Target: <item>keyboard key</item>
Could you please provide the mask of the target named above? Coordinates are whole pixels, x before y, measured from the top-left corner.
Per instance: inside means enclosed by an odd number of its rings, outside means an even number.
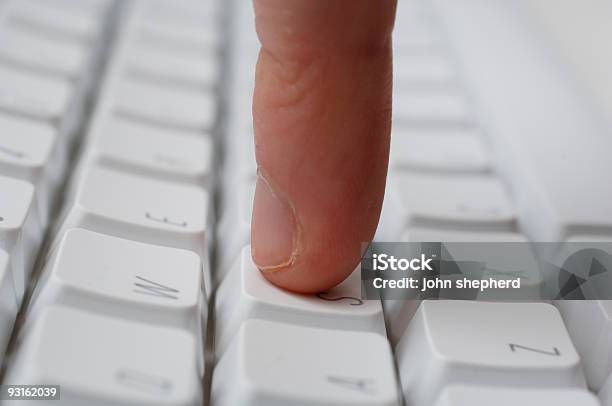
[[[433,53],[427,53],[423,55],[418,55],[413,52],[396,52],[393,57],[394,73],[394,85],[403,89],[407,86],[409,90],[413,86],[433,86],[442,87],[455,85],[456,81],[456,76],[455,71],[449,61],[444,58],[439,54]]]
[[[468,130],[460,134],[447,135],[432,131],[422,130],[424,131],[414,131],[415,134],[402,134],[399,130],[391,137],[390,166],[397,170],[410,170],[432,172],[446,172],[450,173],[471,172],[488,172],[490,167],[489,153],[480,138],[478,133]]]
[[[585,371],[585,375],[590,388],[595,391],[599,391],[612,370],[612,301],[604,300],[556,300],[555,305],[559,310],[579,354]]]
[[[216,295],[216,312],[217,318],[215,346],[219,353],[223,353],[238,330],[243,321],[249,319],[265,319],[278,322],[333,329],[374,332],[386,336],[381,303],[377,300],[362,300],[360,272],[356,270],[347,280],[330,290],[316,295],[298,295],[279,289],[267,281],[252,262],[250,246],[246,246],[242,251],[240,259],[221,284]]]
[[[256,320],[245,322],[227,352],[216,366],[212,384],[212,404],[219,406],[243,406],[318,405],[322,406],[363,405],[398,405],[397,387],[392,356],[388,343],[384,337],[378,334],[302,327]]]
[[[501,182],[494,177],[458,175],[448,176],[421,173],[397,172],[388,178],[386,195],[377,238],[382,241],[396,241],[401,231],[410,227],[443,227],[449,229],[463,229],[473,231],[513,231],[516,227],[515,211]]]
[[[87,43],[93,42],[98,34],[100,27],[101,20],[100,16],[90,15],[78,12],[77,10],[54,5],[52,1],[38,1],[27,0],[14,3],[7,18],[11,22],[26,25],[39,32],[46,35],[52,35],[58,38]]]
[[[188,90],[168,87],[156,86],[142,82],[131,80],[126,80],[116,89],[115,100],[117,112],[126,116],[157,124],[188,130],[204,132],[209,131],[213,126],[216,114],[216,106],[213,93],[209,93],[192,89]]]
[[[213,167],[213,144],[210,138],[196,133],[158,127],[117,117],[113,117],[100,126],[91,140],[89,146],[89,152],[94,161],[102,165],[161,180],[189,183],[201,186],[210,186]]]
[[[87,54],[86,50],[77,44],[68,42],[55,40],[27,30],[21,30],[10,26],[0,32],[3,38],[2,46],[0,53],[1,58],[24,67],[69,78],[76,79],[85,73]]]
[[[599,406],[600,404],[597,398],[586,390],[557,388],[553,389],[523,389],[479,386],[473,385],[451,385],[443,390],[434,406],[488,406],[492,405],[501,406],[514,406],[518,405],[527,406],[553,405],[558,406]]]
[[[10,264],[8,255],[6,251],[0,249],[0,364],[4,356],[5,350],[10,338],[12,329],[18,310],[18,306]]]
[[[57,384],[61,386],[61,404],[66,405],[99,404],[116,406],[141,405],[194,406],[201,404],[201,386],[199,368],[196,356],[196,339],[184,331],[125,321],[62,307],[51,307],[42,312],[27,330],[21,347],[5,379],[5,384]],[[16,401],[16,406],[24,401]]]
[[[28,116],[33,118],[58,122],[68,111],[72,90],[68,83],[59,79],[53,79],[22,72],[16,69],[0,66],[0,110],[4,110],[9,112]]]
[[[213,53],[209,55],[201,54],[183,54],[169,53],[164,50],[145,45],[141,45],[129,51],[129,60],[126,68],[130,75],[149,80],[153,83],[162,82],[189,87],[198,87],[206,89],[214,88],[217,83],[219,74],[218,56]]]
[[[195,186],[178,185],[123,173],[113,170],[94,167],[86,170],[79,181],[72,204],[59,236],[63,235],[63,231],[72,228],[82,228],[122,238],[132,239],[140,242],[190,250],[199,254],[204,264],[205,288],[210,290],[207,245],[207,227],[209,212],[209,199],[206,191]]]
[[[410,91],[394,91],[393,100],[393,126],[397,128],[401,126],[459,126],[463,127],[469,125],[472,120],[472,115],[468,103],[461,94],[453,91],[436,91],[421,89],[410,89]]]
[[[11,257],[12,271],[18,300],[20,303],[25,290],[26,282],[32,270],[39,245],[42,238],[42,229],[35,208],[35,202],[34,189],[32,185],[23,181],[0,176],[0,190],[3,196],[10,196],[10,199],[4,198],[0,199],[0,248],[8,252]]]
[[[542,303],[497,303],[458,301],[423,301],[405,333],[397,345],[395,352],[397,357],[401,382],[407,404],[423,405],[432,404],[439,390],[447,384],[476,382],[489,386],[537,387],[546,388],[581,388],[586,386],[579,359],[558,312],[553,306]]]
[[[219,41],[217,29],[217,22],[214,10],[203,10],[200,6],[208,7],[201,2],[194,4],[179,4],[175,2],[152,2],[145,5],[143,12],[143,17],[140,22],[140,40],[144,43],[176,53],[206,53],[215,49]]]
[[[50,126],[25,120],[0,113],[0,158],[0,172],[4,175],[25,180],[35,185],[36,189],[38,211],[40,215],[42,224],[46,224],[51,203],[65,166],[64,150],[58,141],[55,130]]]
[[[217,272],[214,277],[218,280],[221,281],[239,256],[242,248],[250,243],[252,210],[255,190],[255,182],[242,181],[237,183],[237,187],[231,189],[230,194],[227,198],[225,210],[222,212],[217,231],[217,236],[219,243],[217,246],[217,254],[219,258]]]
[[[81,229],[72,229],[67,232],[47,263],[27,317],[33,317],[47,307],[55,304],[132,321],[182,329],[201,339],[202,323],[206,314],[202,294],[203,290],[200,258],[191,251],[155,246],[109,236]]]
[[[607,377],[607,378],[598,394],[598,395],[603,406],[611,406],[612,404],[612,374]]]
[[[509,290],[505,292],[497,291],[479,293],[478,298],[482,300],[491,299],[496,300],[505,299],[512,300],[523,299],[533,301],[544,299],[544,281],[539,264],[526,237],[518,233],[502,232],[467,232],[436,229],[428,229],[413,227],[403,234],[399,241],[414,242],[446,242],[445,247],[450,257],[449,260],[458,261],[474,261],[483,262],[486,267],[481,278],[505,279],[519,277],[521,281],[521,288]]]

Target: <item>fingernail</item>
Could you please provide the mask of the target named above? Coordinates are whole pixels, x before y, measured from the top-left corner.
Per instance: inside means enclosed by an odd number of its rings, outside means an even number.
[[[299,226],[293,206],[287,198],[278,188],[262,169],[258,169],[258,175],[254,200],[252,223],[252,245],[251,245],[253,261],[261,271],[275,271],[291,265],[296,259],[299,246]]]

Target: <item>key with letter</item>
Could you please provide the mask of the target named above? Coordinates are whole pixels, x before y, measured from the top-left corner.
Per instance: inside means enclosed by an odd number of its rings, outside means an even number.
[[[151,404],[169,406],[195,406],[201,404],[201,387],[196,354],[197,343],[194,337],[184,331],[138,323],[92,314],[64,307],[52,306],[41,313],[27,331],[13,364],[4,383],[9,384],[29,385],[54,383],[61,386],[61,404],[66,405],[102,404],[116,406],[127,406]],[[19,405],[36,405],[38,400],[31,403],[2,401],[3,403]]]
[[[422,301],[416,314],[395,349],[405,399],[409,405],[431,405],[440,388],[448,384],[477,382],[488,385],[523,387],[562,388],[584,388],[586,385],[579,358],[558,312],[553,306],[543,303],[504,303],[461,301]]]
[[[301,327],[252,319],[244,323],[228,350],[216,366],[212,384],[212,404],[219,406],[277,406],[298,405],[339,406],[347,405],[395,406],[399,404],[396,389],[396,381],[392,356],[387,340],[380,334]]]
[[[225,350],[243,321],[249,319],[260,319],[315,327],[374,332],[385,336],[385,329],[381,304],[379,300],[362,300],[361,295],[361,281],[359,269],[355,271],[344,282],[330,290],[316,295],[299,295],[277,288],[265,279],[252,261],[250,245],[242,249],[241,258],[223,281],[216,294],[217,335],[216,348],[220,354]]]
[[[202,330],[202,316],[206,316],[204,300],[202,296],[202,266],[200,258],[195,252],[140,243],[76,228],[67,232],[47,263],[33,297],[27,317],[33,318],[46,307],[55,304],[129,320],[186,330],[196,337],[200,337]]]

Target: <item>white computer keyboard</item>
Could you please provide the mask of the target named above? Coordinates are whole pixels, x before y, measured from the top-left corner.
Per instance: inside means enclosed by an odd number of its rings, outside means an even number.
[[[254,69],[258,48],[250,3],[220,0],[0,0],[0,356],[3,385],[60,385],[61,400],[0,400],[1,404],[253,406],[322,405],[488,406],[499,405],[612,406],[612,306],[608,301],[506,303],[443,301],[362,300],[358,271],[336,288],[314,296],[295,295],[275,288],[260,275],[250,258],[250,217],[256,177],[251,115]],[[391,241],[589,241],[612,237],[611,164],[606,124],[543,49],[517,4],[500,0],[400,0],[394,40],[394,117],[389,182],[377,239]]]

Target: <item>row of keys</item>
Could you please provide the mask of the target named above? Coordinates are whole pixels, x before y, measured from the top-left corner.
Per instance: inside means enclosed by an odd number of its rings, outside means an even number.
[[[44,234],[50,222],[51,210],[67,168],[69,151],[72,147],[71,142],[84,118],[82,106],[90,95],[90,79],[94,74],[91,68],[104,51],[100,43],[112,2],[107,0],[99,0],[95,10],[73,4],[66,7],[64,11],[56,10],[59,1],[20,0],[7,2],[1,5],[2,21],[0,25],[0,174],[0,187],[3,197],[0,201],[0,249],[2,258],[0,266],[0,289],[2,293],[2,304],[0,308],[0,360],[2,360],[16,314],[21,304]],[[91,44],[85,48],[79,41],[86,35]]]
[[[216,89],[220,73],[216,39],[207,33],[214,30],[214,6],[202,8],[198,1],[180,1],[126,1],[117,5],[122,16],[100,94],[64,204],[40,277],[31,297],[19,337],[21,344],[8,369],[6,383],[33,384],[54,381],[62,386],[62,404],[73,405],[98,402],[115,405],[149,404],[172,405],[200,405],[203,398],[202,381],[205,369],[204,342],[207,325],[207,296],[211,290],[209,260],[213,151],[211,132],[216,125],[217,103]],[[203,25],[195,15],[206,16],[211,25]],[[168,49],[161,50],[168,43],[175,44]]]
[[[480,245],[471,250],[469,245],[463,244],[459,252],[450,252],[454,260],[469,259],[495,263],[495,271],[484,277],[506,277],[520,269],[521,290],[513,292],[509,300],[538,298],[543,288],[543,279],[537,262],[527,247],[528,240],[521,232],[519,213],[504,184],[496,175],[494,165],[498,160],[479,125],[470,96],[463,88],[456,65],[430,4],[413,0],[398,7],[398,21],[394,35],[394,112],[390,166],[386,196],[377,238],[383,241],[448,242],[447,249],[452,250],[452,243],[461,242],[502,244],[509,249],[524,250],[510,255],[512,262],[502,263]],[[581,362],[557,310],[546,303],[497,303],[450,301],[384,300],[383,305],[389,338],[395,350],[405,403],[412,405],[517,404],[565,404],[598,405],[599,401],[588,392]],[[486,293],[478,293],[476,298],[487,300]]]

